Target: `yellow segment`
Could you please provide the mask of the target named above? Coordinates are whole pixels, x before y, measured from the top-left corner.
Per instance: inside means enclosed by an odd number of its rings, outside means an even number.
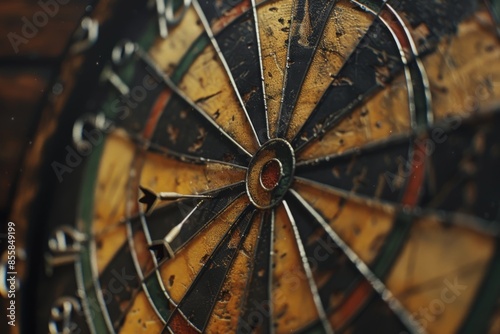
[[[259,147],[249,122],[238,99],[235,91],[214,47],[210,43],[194,61],[182,79],[179,85],[182,91],[233,138],[250,153],[255,153]]]
[[[161,266],[160,270],[161,276],[167,292],[175,303],[179,303],[194,279],[217,245],[229,229],[231,225],[248,204],[248,199],[244,196],[238,199],[227,209],[194,238],[174,257]]]
[[[275,235],[274,248],[274,263],[272,295],[272,303],[274,324],[276,333],[290,333],[298,330],[318,319],[318,315],[307,277],[304,270],[292,227],[284,207],[280,206],[276,211]]]
[[[393,225],[394,217],[395,213],[393,207],[373,205],[368,202],[363,202],[341,196],[322,188],[312,186],[297,182],[294,187],[302,197],[326,219],[332,228],[365,263],[369,264],[374,261],[384,243],[385,240]]]
[[[299,153],[298,160],[306,160],[323,157],[328,155],[339,154],[347,150],[354,148],[361,147],[365,144],[388,138],[394,135],[401,135],[410,131],[410,115],[408,94],[406,80],[403,74],[397,77],[386,87],[376,94],[360,107],[356,108],[351,114],[346,117],[337,125],[325,134],[323,138],[312,143]]]
[[[495,35],[490,16],[487,12],[481,11],[459,25],[458,34],[450,38],[444,38],[439,45],[437,51],[433,54],[424,58],[424,63],[429,79],[432,93],[434,117],[438,121],[448,116],[457,116],[461,118],[466,118],[475,114],[480,110],[487,111],[496,106],[498,109],[498,102],[500,98],[500,41]]]
[[[254,258],[255,247],[257,245],[261,220],[261,215],[256,215],[253,220],[251,229],[235,259],[230,270],[226,276],[226,279],[221,290],[220,299],[215,305],[213,311],[206,329],[206,333],[227,333],[234,332],[237,327],[240,320],[242,301],[245,296],[247,285],[250,279],[252,263],[260,260]]]
[[[192,6],[186,11],[184,18],[180,23],[181,24],[169,28],[169,36],[165,39],[159,37],[149,51],[150,55],[157,65],[168,74],[171,75],[182,58],[194,42],[204,31],[203,26],[198,19],[196,12]]]
[[[408,239],[387,279],[386,284],[396,297],[414,316],[428,333],[455,333],[468,313],[480,286],[495,248],[495,239],[472,231],[464,227],[444,225],[441,221],[433,217],[426,217],[414,222]]]
[[[175,192],[183,194],[194,194],[220,188],[232,184],[244,181],[246,170],[240,169],[216,163],[211,163],[204,165],[199,165],[181,162],[157,154],[147,153],[141,173],[141,185],[156,192]]]
[[[142,290],[135,298],[134,302],[131,308],[128,312],[120,332],[124,334],[131,333],[160,333],[163,328],[163,325],[152,307],[144,292]]]
[[[257,14],[259,22],[259,32],[263,70],[270,131],[272,137],[276,130],[278,116],[279,112],[283,86],[283,79],[286,65],[287,47],[287,43],[289,35],[290,21],[292,14],[293,1],[278,0],[273,1],[269,1],[257,7]]]
[[[131,200],[127,197],[130,171],[134,159],[135,147],[124,137],[111,134],[107,137],[100,165],[96,184],[94,206],[94,215],[92,231],[95,236],[96,248],[96,261],[99,274],[105,268],[116,252],[127,239],[126,230],[124,223],[126,218],[127,203]]]
[[[291,120],[289,126],[289,130],[286,137],[290,140],[296,134],[300,127],[311,113],[323,94],[330,85],[334,77],[348,58],[368,29],[375,17],[371,14],[366,12],[360,11],[358,6],[347,0],[341,0],[336,3],[325,28],[323,35],[316,52],[312,60],[309,71],[305,79]]]

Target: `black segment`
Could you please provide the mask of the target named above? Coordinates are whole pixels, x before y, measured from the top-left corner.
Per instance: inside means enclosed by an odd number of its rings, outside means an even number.
[[[248,206],[236,220],[211,255],[198,274],[187,292],[177,307],[191,323],[199,330],[203,331],[210,317],[213,308],[216,302],[220,299],[219,295],[227,274],[250,229],[255,210],[252,206]]]
[[[247,112],[260,143],[266,142],[268,138],[267,131],[266,107],[265,107],[262,77],[262,69],[260,64],[258,34],[254,15],[252,10],[249,10],[230,23],[231,27],[222,30],[214,36],[220,48],[223,58],[226,62],[236,85],[236,88],[243,102]],[[207,20],[210,24],[214,23],[217,17],[217,11],[212,10],[215,2],[211,2],[200,1],[199,3]]]
[[[379,295],[373,294],[370,301],[362,310],[357,317],[351,320],[352,324],[346,328],[341,329],[336,333],[345,333],[360,334],[377,332],[375,333],[407,333],[411,332],[401,321],[398,317],[380,297]]]
[[[246,153],[227,137],[223,133],[220,129],[210,122],[178,95],[173,95],[165,109],[159,121],[155,132],[152,138],[152,142],[157,144],[161,147],[178,154],[188,160],[192,157],[235,164],[245,166],[249,165],[250,157]]]
[[[335,333],[373,333],[373,328],[377,328],[376,333],[390,333],[406,334],[410,332],[401,321],[380,297],[372,292],[370,292],[365,295],[366,297],[361,304],[358,304],[358,312],[354,313],[350,318],[345,318],[343,323],[336,325],[340,329],[335,329]],[[304,329],[303,333],[321,333],[322,330],[320,321],[316,321],[305,329]],[[364,282],[356,281],[351,284],[354,288],[360,288]],[[338,306],[342,308],[342,303]],[[368,324],[364,324],[365,320]],[[377,324],[380,320],[381,324]]]
[[[243,183],[239,183],[234,185],[212,192],[214,198],[206,200],[194,199],[188,199],[176,202],[153,211],[151,215],[146,217],[147,226],[152,240],[160,240],[164,238],[168,232],[184,220],[195,207],[198,208],[191,214],[176,238],[169,244],[174,253],[181,249],[184,245],[194,237],[216,217],[238,198],[245,193],[245,187]]]
[[[325,27],[328,22],[335,0],[297,0],[294,5],[292,22],[289,40],[287,65],[279,119],[278,124],[276,137],[285,137],[293,111],[304,80],[309,69],[310,65],[322,36]]]
[[[302,204],[293,194],[287,194],[286,199],[297,226],[298,231],[308,259],[314,278],[316,282],[323,307],[326,312],[336,309],[339,305],[334,300],[338,301],[348,297],[351,290],[363,277],[332,239],[321,225],[316,219]]]
[[[318,104],[297,135],[292,141],[292,146],[299,149],[303,148],[305,144],[315,138],[321,137],[324,133],[356,108],[359,104],[375,94],[379,89],[383,87],[400,71],[404,68],[399,49],[391,33],[378,17],[367,32],[334,79],[331,85],[326,91]]]
[[[126,317],[128,308],[132,306],[135,296],[140,289],[141,285],[141,281],[136,271],[133,260],[129,244],[125,243],[116,253],[110,262],[99,277],[100,288],[105,305],[114,329],[118,331]]]
[[[426,143],[429,155],[429,164],[428,173],[432,176],[426,184],[421,204],[424,207],[468,214],[490,221],[497,221],[500,217],[500,181],[494,177],[500,169],[500,133],[498,129],[500,125],[500,112],[491,116],[466,123],[459,118],[451,118],[429,130]]]
[[[243,183],[227,189],[214,194],[215,199],[205,200],[189,218],[188,220],[181,230],[178,236],[172,241],[170,245],[175,252],[181,248],[196,235],[211,221],[233,202],[244,193]]]
[[[242,311],[238,323],[237,333],[255,333],[253,332],[266,333],[271,332],[272,321],[271,320],[272,315],[271,304],[272,265],[273,249],[272,251],[274,216],[269,210],[263,217],[260,228],[259,237],[254,256],[254,261],[251,275],[248,280],[244,299],[241,307]]]
[[[327,157],[319,160],[297,165],[295,175],[299,177],[344,191],[372,198],[376,198],[395,203],[399,203],[404,190],[404,183],[398,184],[393,181],[401,176],[401,172],[411,170],[412,163],[408,161],[409,151],[413,141],[409,138],[386,142],[364,150],[357,150],[335,157]]]

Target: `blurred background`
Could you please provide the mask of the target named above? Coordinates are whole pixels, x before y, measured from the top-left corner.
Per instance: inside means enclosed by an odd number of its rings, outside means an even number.
[[[57,7],[48,5],[53,1],[24,0],[0,0],[0,144],[0,220],[2,224],[0,231],[3,237],[4,229],[3,223],[7,221],[15,190],[16,183],[22,172],[23,159],[27,149],[32,143],[32,139],[48,89],[56,76],[70,38],[85,12],[90,9],[94,1],[88,0],[63,0],[68,3]],[[54,15],[44,24],[43,17],[36,14],[43,10],[41,4],[46,4],[48,11]],[[25,22],[33,22],[34,18],[39,19],[39,26],[34,31],[30,31]],[[7,321],[0,321],[0,333],[8,333]],[[1,299],[0,307],[4,310],[6,306],[6,300]],[[5,239],[0,237],[0,249],[6,248],[1,242]]]
[[[71,36],[85,12],[90,9],[94,0],[64,0],[59,2],[66,4],[55,7],[52,1],[41,0],[0,0],[0,142],[2,146],[0,150],[0,216],[2,221],[7,219],[10,205],[16,182],[22,170],[22,160],[28,145],[32,143],[32,137],[47,90],[57,73],[59,65]],[[43,4],[47,5],[48,12],[54,14],[44,25],[43,16],[37,15],[42,9]],[[40,27],[35,27],[35,31],[30,31],[26,22],[32,22],[37,19]]]

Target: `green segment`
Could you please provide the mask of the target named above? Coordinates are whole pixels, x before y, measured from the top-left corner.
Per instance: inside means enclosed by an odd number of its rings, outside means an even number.
[[[174,83],[177,84],[181,81],[182,77],[184,76],[191,65],[198,56],[207,46],[210,42],[210,40],[206,34],[201,34],[196,40],[190,47],[179,64],[171,78]]]
[[[416,121],[417,126],[421,128],[427,128],[428,124],[428,109],[426,92],[424,87],[423,82],[422,74],[416,62],[412,62],[409,66],[410,70],[410,75],[412,79],[412,85],[414,98]]]
[[[87,161],[86,171],[83,179],[81,192],[80,196],[81,200],[81,204],[79,213],[80,221],[83,225],[83,231],[88,236],[92,235],[92,231],[94,192],[97,178],[98,168],[103,151],[104,145],[97,145]],[[107,333],[108,330],[105,319],[100,309],[98,299],[93,280],[91,254],[89,247],[82,248],[81,259],[81,267],[86,296],[88,301],[93,324],[97,333]]]
[[[498,300],[500,297],[500,267],[498,264],[500,261],[500,244],[497,242],[495,254],[490,263],[490,268],[477,294],[476,299],[470,309],[471,310],[466,319],[459,333],[463,334],[487,333],[491,318]]]
[[[149,20],[143,36],[141,38],[137,43],[142,49],[147,50],[152,46],[158,35],[158,24],[156,20]]]
[[[387,239],[382,249],[372,267],[374,274],[378,277],[382,279],[386,276],[400,252],[409,234],[412,224],[412,218],[408,215],[401,213],[399,213],[395,220],[394,226]]]
[[[169,317],[171,312],[170,302],[165,296],[163,289],[162,289],[156,276],[152,275],[146,279],[145,283],[146,287],[151,299],[162,318],[166,321]]]
[[[493,10],[495,13],[497,21],[500,21],[500,0],[492,0],[492,6]]]

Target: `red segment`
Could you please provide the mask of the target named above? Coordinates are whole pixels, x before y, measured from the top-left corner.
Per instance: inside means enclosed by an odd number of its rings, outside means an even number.
[[[381,11],[380,15],[383,20],[387,23],[398,41],[403,49],[405,53],[405,57],[409,58],[412,54],[411,47],[411,43],[405,30],[404,27],[397,17],[392,9],[390,10],[385,9]]]
[[[171,95],[171,90],[163,90],[157,98],[153,108],[143,132],[144,139],[150,139],[153,134],[159,119],[162,114],[165,107]]]
[[[333,321],[334,329],[337,330],[341,328],[347,324],[350,320],[354,318],[373,295],[373,289],[371,285],[366,281],[362,281],[354,290],[349,296],[347,296],[340,306],[338,310],[334,312],[334,316],[330,319]]]
[[[171,317],[168,323],[168,326],[170,330],[175,333],[192,334],[199,334],[199,332],[190,324],[188,322],[179,312],[180,311],[175,311],[173,315]]]

